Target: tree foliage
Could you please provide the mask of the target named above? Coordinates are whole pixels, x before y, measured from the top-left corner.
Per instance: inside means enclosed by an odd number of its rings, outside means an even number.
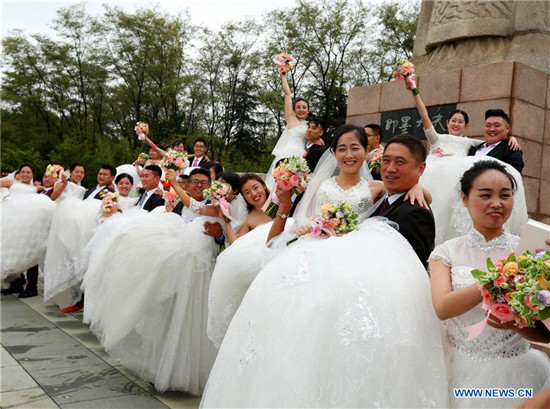
[[[188,13],[175,16],[156,8],[142,8],[130,13],[115,6],[105,6],[104,14],[96,18],[86,14],[85,3],[59,9],[53,24],[56,36],[29,35],[17,30],[3,39],[2,132],[2,170],[13,170],[23,162],[31,162],[43,170],[48,163],[60,163],[67,166],[74,160],[84,161],[92,173],[103,163],[131,163],[147,146],[136,138],[133,128],[136,121],[150,123],[152,139],[160,145],[167,145],[176,139],[184,139],[189,146],[198,137],[205,137],[209,143],[209,156],[230,168],[241,171],[265,171],[271,160],[270,151],[284,127],[283,101],[279,76],[271,60],[278,52],[290,52],[298,63],[287,75],[294,95],[309,98],[312,113],[321,117],[333,128],[345,122],[348,88],[389,80],[393,64],[399,59],[411,57],[419,3],[387,3],[380,5],[348,0],[318,0],[310,2],[299,0],[291,9],[271,11],[259,22],[248,20],[224,25],[215,31],[193,27]]]

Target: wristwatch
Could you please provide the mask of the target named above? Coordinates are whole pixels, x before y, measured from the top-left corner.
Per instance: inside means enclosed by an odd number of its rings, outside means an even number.
[[[288,216],[288,214],[282,213],[278,211],[277,210],[277,214],[276,212],[277,216],[278,216],[282,219],[286,219]]]

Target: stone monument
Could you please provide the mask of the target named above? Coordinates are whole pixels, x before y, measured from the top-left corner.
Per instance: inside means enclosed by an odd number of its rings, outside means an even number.
[[[523,149],[525,167],[522,174],[527,197],[529,217],[550,224],[550,20],[550,1],[435,0],[422,2],[414,49],[413,62],[416,66],[417,82],[433,123],[443,123],[437,130],[443,132],[445,113],[455,107],[467,111],[470,117],[469,137],[483,138],[484,112],[491,108],[500,108],[509,114],[511,121],[511,134],[518,139]],[[399,80],[351,89],[348,96],[347,122],[363,126],[368,123],[378,123],[382,126],[385,140],[396,134],[409,133],[424,138],[412,95]]]

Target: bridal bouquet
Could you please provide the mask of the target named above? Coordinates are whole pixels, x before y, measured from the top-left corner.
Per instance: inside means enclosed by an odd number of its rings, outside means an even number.
[[[419,92],[416,85],[415,76],[415,70],[414,65],[410,61],[404,60],[400,60],[397,64],[393,73],[396,79],[399,80],[404,79],[408,86],[412,91],[414,95],[417,95]]]
[[[107,190],[103,190],[99,193],[102,200],[102,210],[103,214],[109,214],[114,211],[119,212],[123,211],[118,207],[119,193],[117,192],[111,192]]]
[[[141,161],[146,161],[150,159],[149,155],[147,153],[141,152],[138,156],[138,160]]]
[[[296,155],[286,159],[277,167],[273,171],[272,175],[274,178],[277,186],[282,190],[286,191],[293,190],[295,194],[300,194],[304,192],[309,182],[309,176],[310,170],[305,159],[305,158]],[[266,214],[274,219],[279,207],[275,194],[275,187],[271,193],[263,208]]]
[[[147,123],[141,122],[137,122],[135,127],[134,129],[138,137],[138,140],[144,140],[145,136],[149,134],[149,127]]]
[[[292,68],[295,63],[295,62],[290,54],[285,53],[281,53],[276,56],[272,59],[278,68],[281,74],[285,74],[288,70]]]
[[[513,253],[494,262],[488,257],[487,262],[487,271],[473,270],[471,275],[478,280],[478,284],[483,298],[483,308],[499,319],[503,323],[512,321],[514,325],[520,328],[534,325],[536,320],[541,320],[550,330],[550,252],[541,250],[534,253],[527,251],[518,256]]]
[[[209,188],[203,190],[203,197],[210,200],[213,205],[219,204],[220,209],[224,216],[225,221],[228,222],[235,220],[230,216],[229,200],[233,199],[232,189],[230,185],[223,183],[219,181],[214,181]]]
[[[357,229],[358,225],[358,214],[352,210],[350,206],[342,200],[337,207],[331,203],[326,203],[321,206],[321,215],[312,219],[309,224],[312,228],[312,232],[302,237],[318,237],[322,235],[333,236],[346,234]],[[286,243],[288,245],[299,239],[297,238]]]
[[[167,202],[174,206],[177,204],[177,200],[179,196],[176,193],[173,188],[169,188],[169,190],[163,190],[163,197],[165,200]]]
[[[64,168],[60,165],[56,164],[51,165],[50,163],[46,168],[45,175],[54,177],[55,179],[59,179],[64,172]]]
[[[163,165],[165,169],[172,169],[176,171],[180,171],[184,169],[187,165],[187,154],[185,151],[181,152],[178,152],[174,150],[169,150],[163,160]]]
[[[371,171],[377,174],[380,174],[381,164],[383,155],[384,154],[380,153],[375,155],[371,158],[371,162],[369,163],[369,167]]]

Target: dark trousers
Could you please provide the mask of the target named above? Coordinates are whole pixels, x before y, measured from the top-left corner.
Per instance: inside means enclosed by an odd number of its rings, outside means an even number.
[[[27,290],[37,291],[37,288],[39,269],[38,265],[35,265],[27,270]]]

